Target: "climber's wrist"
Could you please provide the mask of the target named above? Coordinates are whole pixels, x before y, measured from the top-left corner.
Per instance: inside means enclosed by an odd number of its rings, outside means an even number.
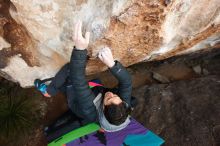
[[[112,61],[107,64],[108,68],[112,68],[115,64],[115,61],[114,60]]]
[[[77,50],[86,50],[86,48],[82,48],[75,46],[74,45],[74,49]]]

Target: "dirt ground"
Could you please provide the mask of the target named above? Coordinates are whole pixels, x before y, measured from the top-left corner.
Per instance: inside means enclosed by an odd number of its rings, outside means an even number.
[[[158,62],[145,62],[129,67],[128,70],[131,73],[133,81],[133,94],[139,101],[139,103],[132,114],[135,118],[145,126],[165,139],[165,146],[220,146],[220,64],[220,50],[219,50],[203,54],[195,54],[188,56],[177,57]],[[46,103],[44,108],[47,109],[45,114],[38,126],[29,137],[25,146],[46,146],[47,144],[43,131],[44,126],[50,124],[58,117],[68,109],[65,96],[61,94],[51,98],[46,98],[39,94],[40,93],[32,92],[38,94],[39,99]],[[87,79],[99,78],[106,87],[113,87],[117,85],[116,79],[107,71],[105,72],[87,77]],[[29,89],[31,92],[36,89]]]
[[[138,89],[135,89],[133,93],[139,100],[140,104],[136,107],[134,113],[133,111],[133,116],[146,127],[155,132],[165,139],[166,143],[164,144],[167,146],[220,146],[220,79],[220,75],[216,76],[207,76],[203,78],[199,78],[191,80],[185,81],[180,81],[169,84],[156,84],[149,86],[144,86]]]

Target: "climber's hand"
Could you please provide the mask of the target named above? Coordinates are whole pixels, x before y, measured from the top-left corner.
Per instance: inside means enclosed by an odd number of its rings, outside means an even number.
[[[86,32],[85,37],[85,39],[82,35],[82,22],[80,21],[79,20],[75,26],[74,31],[74,33],[73,40],[75,44],[75,48],[78,50],[83,50],[87,48],[89,43],[90,33],[91,32]]]
[[[101,61],[110,68],[112,68],[115,64],[112,54],[111,50],[109,49],[111,48],[105,47],[99,51],[98,56]]]

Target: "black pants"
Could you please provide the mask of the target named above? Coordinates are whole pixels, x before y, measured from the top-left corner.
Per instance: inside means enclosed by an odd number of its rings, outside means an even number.
[[[60,69],[52,80],[50,84],[48,85],[47,90],[48,94],[50,94],[52,96],[56,95],[58,92],[62,92],[66,97],[67,99],[67,103],[69,108],[72,112],[80,121],[81,125],[85,125],[85,124],[89,123],[89,122],[85,120],[82,116],[78,114],[76,106],[77,103],[75,99],[72,95],[73,95],[73,91],[71,87],[72,85],[72,84],[69,78],[70,71],[69,67],[69,63],[67,63]]]
[[[56,95],[58,92],[62,92],[62,93],[66,94],[66,87],[71,84],[68,78],[70,70],[69,69],[69,63],[66,64],[60,69],[52,80],[50,84],[49,84],[47,88],[47,92],[52,96]]]

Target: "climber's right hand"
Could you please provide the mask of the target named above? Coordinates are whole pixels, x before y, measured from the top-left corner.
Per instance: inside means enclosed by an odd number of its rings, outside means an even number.
[[[110,68],[112,68],[115,64],[111,49],[107,47],[105,47],[101,49],[98,54],[99,59],[106,65]]]
[[[85,50],[88,46],[89,44],[90,32],[86,32],[85,37],[85,39],[82,35],[82,21],[78,21],[75,26],[74,29],[74,33],[73,40],[75,44],[75,48],[78,50]]]

